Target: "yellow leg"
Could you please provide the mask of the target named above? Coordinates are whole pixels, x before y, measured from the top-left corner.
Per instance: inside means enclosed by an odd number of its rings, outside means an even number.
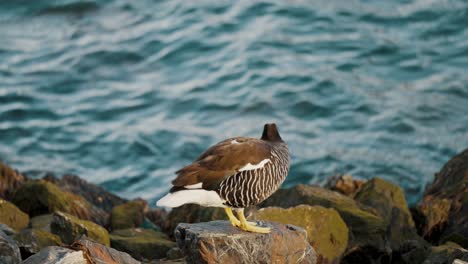
[[[238,227],[241,225],[240,221],[235,217],[233,213],[231,208],[227,207],[225,207],[225,211],[229,219],[229,220],[233,226]]]
[[[244,208],[237,210],[237,212],[240,222],[240,226],[239,226],[242,230],[251,232],[262,233],[270,233],[270,228],[266,227],[259,227],[255,226],[252,222],[248,222],[245,217],[244,214]]]

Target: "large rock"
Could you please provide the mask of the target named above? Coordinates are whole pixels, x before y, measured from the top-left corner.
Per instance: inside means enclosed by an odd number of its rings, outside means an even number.
[[[58,236],[43,230],[35,229],[25,229],[12,237],[17,243],[20,249],[23,259],[38,252],[42,249],[49,246],[62,246],[62,241]]]
[[[29,216],[23,212],[13,204],[5,200],[1,199],[0,200],[0,223],[1,223],[5,224],[14,229],[18,231],[26,227],[27,227],[29,220]]]
[[[270,234],[264,234],[245,232],[238,228],[232,227],[228,221],[213,221],[208,223],[186,224],[182,223],[177,226],[175,233],[177,243],[184,253],[189,263],[225,263],[223,264],[238,263],[316,263],[316,254],[314,250],[307,241],[307,236],[305,230],[296,226],[273,223],[266,223],[272,228]]]
[[[138,228],[134,229],[126,229],[113,231],[110,236],[112,247],[118,250],[126,252],[135,258],[141,260],[147,260],[163,258],[170,249],[175,246],[175,243],[169,240],[165,234],[151,229],[143,229]]]
[[[96,242],[84,236],[83,236],[72,245],[72,248],[83,251],[86,257],[93,261],[90,263],[103,264],[139,264],[140,262],[134,259],[128,254],[103,245]]]
[[[374,178],[364,183],[360,191],[355,196],[355,200],[366,206],[368,206],[376,210],[378,214],[385,221],[386,227],[387,240],[392,250],[398,250],[405,241],[410,240],[417,240],[421,242],[424,242],[422,238],[418,236],[412,216],[407,205],[403,190],[398,186],[380,178]]]
[[[140,227],[142,226],[145,219],[145,212],[148,211],[148,206],[146,201],[142,200],[135,200],[113,207],[111,215],[111,229],[113,230],[133,228]]]
[[[361,251],[361,250],[370,251],[374,254],[381,255],[386,255],[390,253],[390,249],[387,244],[386,239],[386,225],[384,220],[371,208],[363,206],[358,203],[351,198],[336,192],[315,186],[301,184],[288,189],[280,189],[260,205],[262,207],[275,206],[287,208],[303,204],[310,205],[319,205],[328,208],[333,208],[338,212],[345,222],[350,231],[350,241],[348,245],[348,252]]]
[[[148,220],[159,228],[159,231],[162,231],[161,230],[164,225],[164,221],[166,218],[168,214],[166,210],[161,208],[150,208],[145,214],[146,219],[148,219]]]
[[[75,251],[67,248],[52,246],[43,249],[34,255],[31,256],[21,263],[24,264],[39,264],[37,263],[44,264],[86,264],[88,263],[83,254],[83,251]]]
[[[167,216],[162,226],[164,230],[169,236],[173,236],[176,226],[180,223],[193,223],[206,222],[216,220],[228,220],[226,214],[222,208],[209,207],[204,207],[194,204],[187,204],[173,209]]]
[[[14,240],[7,236],[4,232],[0,231],[0,263],[5,264],[17,264],[21,263],[21,258],[20,251],[17,245]]]
[[[448,241],[452,241],[457,243],[466,248],[468,247],[468,149],[454,157],[444,165],[440,172],[435,175],[435,179],[433,183],[427,186],[422,202],[418,206],[416,210],[419,231],[426,239],[434,243],[439,244]]]
[[[440,246],[432,247],[428,256],[422,264],[435,264],[433,263],[442,264],[453,264],[456,259],[467,262],[468,260],[468,251],[460,246],[454,243],[449,242]]]
[[[89,183],[77,176],[73,175],[64,175],[60,180],[50,175],[45,178],[45,179],[54,183],[62,189],[62,190],[70,192],[80,196],[86,199],[90,203],[94,205],[108,213],[110,213],[113,207],[127,202],[128,201],[115,195],[107,191],[103,188],[94,184]]]
[[[21,174],[7,165],[1,162],[0,163],[0,198],[10,200],[13,193],[25,182],[26,178]]]
[[[339,263],[348,243],[348,229],[345,223],[336,210],[325,208],[321,206],[316,206],[300,205],[298,206],[286,209],[275,207],[268,207],[252,213],[249,219],[258,220],[266,220],[286,224],[292,224],[304,228],[307,233],[307,237],[310,244],[316,251],[318,259],[318,263]]]
[[[43,180],[34,180],[26,183],[16,192],[13,199],[13,203],[17,205],[20,209],[27,213],[31,216],[35,216],[59,211],[67,213],[86,220],[90,220],[102,225],[106,225],[108,221],[108,214],[87,202],[85,199],[77,195],[62,190],[53,183]]]
[[[53,214],[53,219],[51,225],[51,231],[62,239],[62,241],[68,244],[72,243],[83,234],[89,237],[94,240],[99,242],[109,247],[110,243],[109,234],[107,230],[100,226],[90,221],[82,220],[72,215],[61,212],[57,212]]]

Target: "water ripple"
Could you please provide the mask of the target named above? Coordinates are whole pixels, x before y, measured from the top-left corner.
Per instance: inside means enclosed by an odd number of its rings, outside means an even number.
[[[298,1],[283,3],[275,1],[253,2],[246,1],[230,2],[137,1],[113,0],[108,1],[42,0],[27,5],[10,1],[0,11],[0,134],[0,158],[25,171],[41,176],[40,171],[72,172],[129,198],[140,196],[153,201],[165,192],[175,170],[191,161],[208,146],[227,137],[240,135],[259,137],[263,122],[277,122],[292,151],[293,163],[286,185],[301,183],[322,183],[327,176],[338,173],[349,173],[365,178],[380,176],[403,185],[411,203],[415,202],[426,184],[447,159],[468,146],[468,80],[466,76],[468,61],[468,3],[462,0],[440,1],[414,0],[395,3],[361,1]]]

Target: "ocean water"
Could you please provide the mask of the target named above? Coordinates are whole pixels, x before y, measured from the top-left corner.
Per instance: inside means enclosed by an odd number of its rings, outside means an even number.
[[[120,1],[39,0],[35,1],[0,1],[0,159],[33,177],[39,177],[47,171],[57,174],[73,173],[127,198],[142,197],[153,202],[168,190],[175,171],[190,162],[209,146],[228,137],[239,136],[260,137],[265,122],[276,122],[292,153],[292,167],[284,186],[305,183],[322,184],[329,175],[347,173],[364,179],[379,176],[402,185],[411,204],[419,199],[425,186],[448,159],[468,146],[468,2],[461,0],[367,1],[363,0],[271,1]]]

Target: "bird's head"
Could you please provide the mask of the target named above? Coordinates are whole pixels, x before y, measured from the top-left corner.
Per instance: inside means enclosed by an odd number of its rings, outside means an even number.
[[[281,142],[283,141],[279,134],[277,127],[275,123],[271,123],[269,124],[265,124],[261,139],[266,141],[277,142]]]

